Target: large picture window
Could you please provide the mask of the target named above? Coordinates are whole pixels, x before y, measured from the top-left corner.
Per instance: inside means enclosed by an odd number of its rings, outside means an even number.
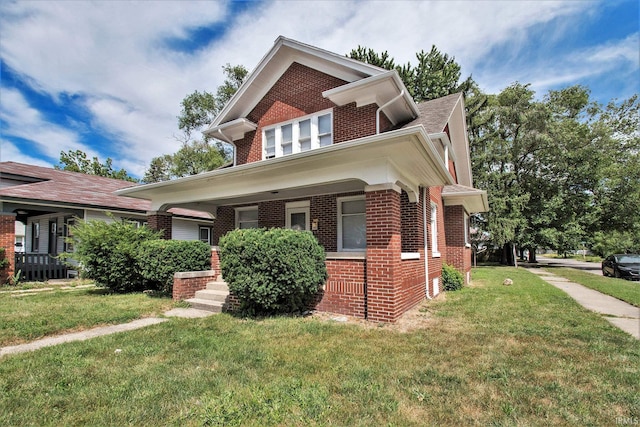
[[[364,196],[343,197],[337,200],[338,210],[338,251],[364,251],[366,248],[366,205]]]
[[[333,119],[332,112],[328,110],[308,116],[301,117],[297,119],[263,129],[263,159],[268,159],[306,151],[316,148],[327,146],[333,144]]]
[[[243,229],[254,228],[258,228],[258,207],[256,206],[248,207],[236,208],[236,228]]]

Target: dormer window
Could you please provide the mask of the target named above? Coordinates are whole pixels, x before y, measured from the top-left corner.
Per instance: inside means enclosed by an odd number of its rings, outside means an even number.
[[[294,120],[282,123],[269,127],[263,129],[263,159],[268,159],[301,152],[333,144],[333,119],[331,110],[326,110],[316,114],[300,117]]]

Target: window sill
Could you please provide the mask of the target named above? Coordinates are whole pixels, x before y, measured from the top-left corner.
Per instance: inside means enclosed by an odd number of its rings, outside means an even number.
[[[355,251],[351,252],[345,251],[340,252],[326,252],[326,259],[334,259],[338,260],[347,259],[362,260],[366,259],[366,252],[359,252]]]
[[[420,253],[418,252],[403,252],[401,255],[401,260],[415,260],[420,259]]]
[[[441,253],[439,252],[433,252],[432,254],[432,258],[439,258],[441,257]]]

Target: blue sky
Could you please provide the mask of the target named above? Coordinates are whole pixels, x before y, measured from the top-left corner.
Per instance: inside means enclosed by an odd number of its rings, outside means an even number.
[[[180,146],[177,122],[182,98],[196,90],[214,92],[223,81],[222,67],[228,63],[253,69],[280,35],[344,55],[360,44],[380,52],[387,50],[397,63],[415,62],[415,52],[435,46],[455,58],[462,67],[463,78],[471,74],[485,92],[496,93],[513,82],[530,83],[540,98],[549,90],[576,84],[589,86],[593,99],[605,104],[613,98],[624,99],[640,91],[639,0],[570,1],[308,1],[304,0],[227,2],[219,1],[98,2],[82,1],[5,1],[0,2],[0,160],[51,166],[58,163],[60,151],[81,150],[103,161],[110,156],[116,168],[124,168],[131,174],[141,178],[152,157],[176,152]]]

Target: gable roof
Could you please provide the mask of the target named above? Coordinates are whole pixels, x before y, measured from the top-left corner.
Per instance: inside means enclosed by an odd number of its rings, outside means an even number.
[[[38,203],[53,206],[60,206],[125,211],[134,211],[145,213],[150,210],[152,204],[148,201],[115,195],[114,191],[139,185],[132,182],[80,173],[58,170],[51,168],[13,162],[0,162],[0,199],[5,201]],[[178,216],[195,218],[212,219],[209,215],[203,212],[181,209],[174,209],[170,211]],[[3,186],[3,182],[13,181],[15,185]]]
[[[277,81],[294,62],[346,81],[344,85],[324,92],[323,95],[338,105],[354,102],[359,106],[371,103],[386,107],[385,113],[395,123],[414,117],[418,114],[416,105],[403,84],[396,71],[391,71],[293,40],[280,36],[275,42],[273,47],[262,59],[218,115],[203,133],[216,137],[230,143],[243,137],[245,132],[255,130],[257,126],[246,119],[249,114]],[[387,103],[393,99],[392,106]],[[404,102],[395,102],[401,98]]]

